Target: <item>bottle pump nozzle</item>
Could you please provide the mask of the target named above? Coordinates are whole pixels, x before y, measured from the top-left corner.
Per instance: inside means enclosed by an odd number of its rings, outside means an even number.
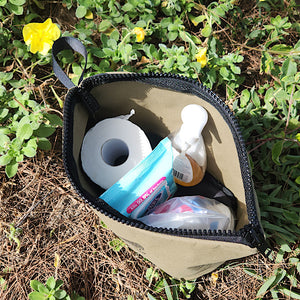
[[[203,129],[207,122],[208,118],[207,112],[202,106],[195,104],[191,104],[184,107],[181,113],[181,118],[183,123],[180,129],[175,138],[175,143],[181,144],[183,142],[190,144],[194,143],[201,135]]]

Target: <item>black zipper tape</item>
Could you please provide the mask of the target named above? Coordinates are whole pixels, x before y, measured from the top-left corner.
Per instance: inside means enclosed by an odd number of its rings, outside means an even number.
[[[267,257],[270,253],[270,249],[266,242],[258,217],[255,201],[255,196],[247,154],[242,135],[237,120],[227,105],[217,96],[210,90],[201,84],[189,78],[177,74],[155,73],[107,73],[93,76],[82,81],[79,86],[71,89],[66,98],[64,109],[64,127],[63,150],[63,158],[65,169],[71,183],[78,195],[82,198],[92,207],[101,213],[112,219],[130,226],[150,231],[177,236],[192,238],[197,238],[231,242],[244,244],[257,249]],[[214,106],[222,116],[230,128],[233,135],[239,158],[244,186],[248,218],[250,223],[238,231],[185,230],[179,229],[171,229],[150,227],[136,220],[125,217],[115,210],[102,200],[93,196],[86,191],[80,188],[80,184],[74,159],[72,155],[73,141],[73,125],[74,121],[73,114],[75,103],[74,99],[76,94],[81,96],[76,99],[83,98],[83,101],[89,101],[90,92],[94,87],[105,84],[120,81],[134,81],[143,82],[154,86],[196,95]]]

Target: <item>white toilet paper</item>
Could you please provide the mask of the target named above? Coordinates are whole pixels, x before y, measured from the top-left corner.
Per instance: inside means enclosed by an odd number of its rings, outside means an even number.
[[[115,183],[130,170],[151,153],[152,149],[150,143],[145,134],[139,127],[128,120],[116,117],[103,120],[98,123],[86,133],[82,144],[81,155],[82,165],[85,172],[91,180],[106,190]]]

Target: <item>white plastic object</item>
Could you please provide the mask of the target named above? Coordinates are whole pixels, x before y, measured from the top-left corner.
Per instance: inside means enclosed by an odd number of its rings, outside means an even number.
[[[213,199],[206,198],[201,196],[184,196],[182,197],[178,197],[172,198],[156,207],[151,213],[140,218],[138,220],[149,226],[164,228],[181,229],[212,230],[234,230],[234,217],[229,207]]]
[[[204,141],[202,135],[202,131],[208,120],[208,115],[206,111],[202,106],[195,104],[191,104],[184,107],[181,113],[182,125],[178,132],[174,133],[169,136],[172,142],[174,159],[173,166],[173,173],[175,182],[184,186],[192,186],[197,184],[201,181],[205,174],[207,161],[206,160],[206,153]]]

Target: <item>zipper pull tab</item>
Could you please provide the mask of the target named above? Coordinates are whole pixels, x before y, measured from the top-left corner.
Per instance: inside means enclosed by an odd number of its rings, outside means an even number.
[[[258,249],[260,253],[261,253],[267,258],[271,260],[273,260],[273,254],[272,256],[273,251],[269,245],[268,244],[261,229],[259,225],[254,226],[253,224],[250,224],[245,226],[244,232],[244,238],[254,247]]]

